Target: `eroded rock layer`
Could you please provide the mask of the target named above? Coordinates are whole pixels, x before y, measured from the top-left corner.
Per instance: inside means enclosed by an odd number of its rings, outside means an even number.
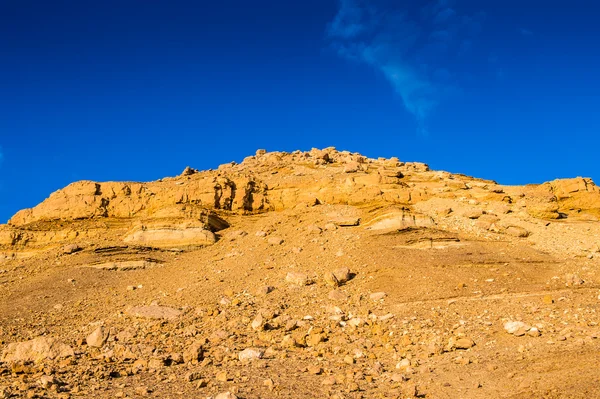
[[[213,233],[228,226],[227,219],[231,214],[252,214],[323,205],[345,205],[353,207],[355,216],[372,229],[390,229],[411,226],[433,226],[460,217],[475,222],[467,228],[521,237],[528,237],[536,220],[555,220],[568,217],[595,221],[600,215],[600,190],[590,179],[580,178],[558,180],[540,185],[516,186],[503,186],[491,181],[440,171],[432,171],[426,164],[381,158],[373,159],[354,153],[328,149],[292,153],[259,151],[242,162],[222,165],[217,169],[201,172],[188,168],[179,176],[146,183],[79,181],[55,192],[38,206],[20,211],[9,220],[8,225],[0,226],[0,249],[4,257],[26,256],[48,248],[103,235],[107,229],[116,234],[122,242],[159,247],[183,247],[209,245],[217,240]]]

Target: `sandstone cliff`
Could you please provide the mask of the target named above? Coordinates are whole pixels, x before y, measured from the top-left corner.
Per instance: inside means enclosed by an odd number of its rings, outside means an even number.
[[[199,172],[189,167],[179,176],[146,183],[79,181],[55,192],[35,208],[21,210],[5,225],[0,227],[0,249],[4,257],[23,256],[74,241],[104,236],[108,230],[122,242],[149,246],[178,247],[209,245],[216,241],[215,233],[228,226],[227,219],[232,215],[244,215],[323,205],[344,205],[359,209],[361,223],[370,228],[400,228],[413,225],[444,225],[446,219],[457,228],[466,228],[479,234],[494,233],[527,237],[536,220],[554,220],[568,218],[595,220],[600,216],[600,190],[590,179],[580,178],[558,180],[540,185],[516,186],[503,186],[491,181],[440,171],[432,171],[426,164],[381,158],[373,159],[354,153],[327,148],[293,153],[259,151],[242,162],[222,165],[217,169]],[[473,221],[473,225],[463,225],[465,221]]]

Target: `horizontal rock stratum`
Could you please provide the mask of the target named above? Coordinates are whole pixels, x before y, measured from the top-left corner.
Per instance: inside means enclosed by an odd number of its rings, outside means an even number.
[[[478,222],[476,228],[524,237],[528,235],[527,226],[520,225],[535,219],[550,220],[571,217],[595,220],[600,214],[600,191],[590,178],[563,179],[539,185],[503,186],[495,182],[442,171],[432,171],[426,164],[415,162],[402,162],[396,158],[368,158],[356,153],[328,148],[293,153],[260,151],[241,162],[221,165],[217,169],[199,172],[189,167],[179,176],[146,183],[79,181],[55,192],[38,206],[18,212],[0,230],[0,249],[5,257],[31,254],[49,247],[101,235],[103,230],[110,229],[125,243],[163,247],[210,245],[216,241],[213,233],[228,226],[227,219],[232,214],[255,214],[303,207],[345,205],[358,209],[355,219],[374,229],[399,228],[405,226],[436,225],[446,217],[464,216]]]

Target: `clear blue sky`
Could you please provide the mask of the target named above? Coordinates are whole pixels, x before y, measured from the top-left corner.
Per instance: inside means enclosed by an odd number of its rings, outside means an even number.
[[[203,170],[253,154],[257,148],[285,151],[331,146],[373,156],[398,156],[401,160],[428,162],[433,168],[493,179],[505,184],[536,182],[581,175],[600,180],[598,148],[600,141],[600,5],[593,1],[564,1],[492,0],[488,1],[232,0],[209,1],[155,0],[0,0],[0,223],[22,208],[34,206],[49,194],[75,180],[151,180],[179,174],[187,164]]]

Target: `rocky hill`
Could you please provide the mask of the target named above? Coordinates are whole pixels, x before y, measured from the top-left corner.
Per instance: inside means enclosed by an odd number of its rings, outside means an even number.
[[[430,169],[426,164],[381,158],[371,159],[355,153],[328,149],[289,153],[257,151],[254,156],[204,172],[187,167],[181,175],[147,183],[79,181],[55,192],[38,206],[18,212],[0,230],[0,397],[180,397],[185,395],[250,398],[281,397],[433,397],[588,397],[600,395],[597,367],[599,294],[597,280],[600,255],[600,189],[587,178],[562,179],[538,185],[504,186],[491,181]]]

